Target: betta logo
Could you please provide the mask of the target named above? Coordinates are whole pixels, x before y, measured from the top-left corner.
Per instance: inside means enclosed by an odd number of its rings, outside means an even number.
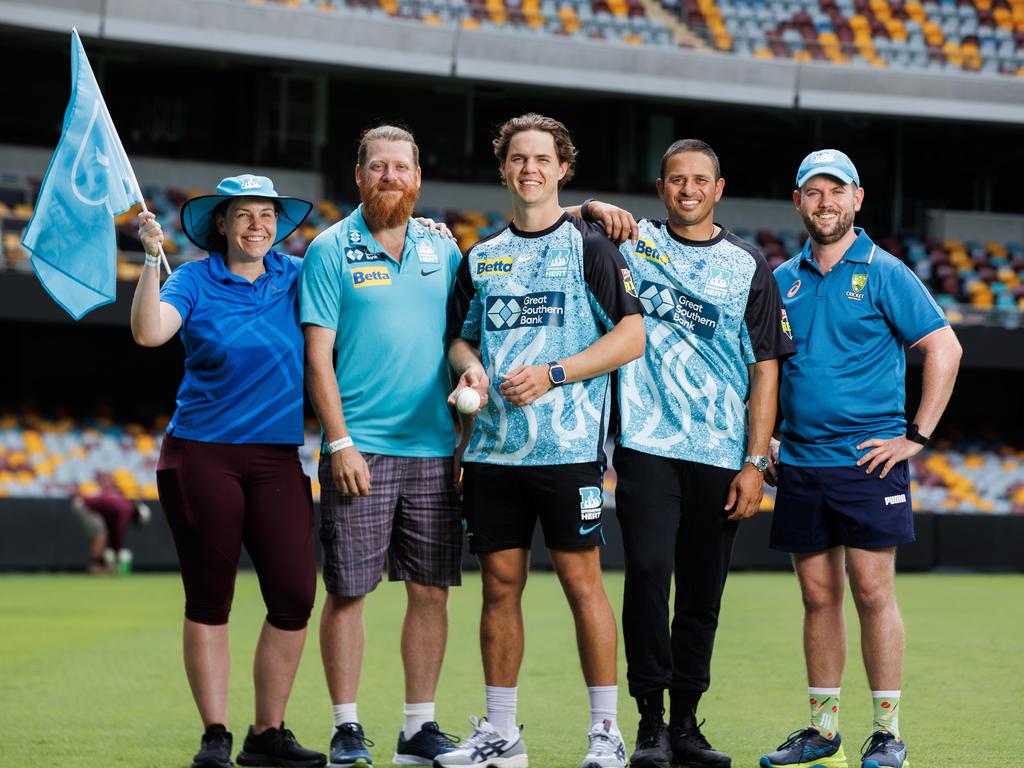
[[[389,271],[386,267],[368,266],[355,266],[351,271],[353,286],[357,289],[373,286],[390,286],[393,282]]]
[[[634,254],[649,261],[663,265],[667,264],[668,260],[667,256],[662,255],[658,248],[654,245],[643,239],[639,239],[634,248]]]
[[[486,277],[496,274],[509,274],[512,270],[514,258],[510,256],[490,257],[482,256],[476,260],[476,268],[475,273],[477,277]]]

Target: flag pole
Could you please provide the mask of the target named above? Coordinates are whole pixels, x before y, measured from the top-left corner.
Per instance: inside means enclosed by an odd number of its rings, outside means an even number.
[[[167,258],[161,244],[158,244],[159,256],[164,267],[169,276],[171,273],[171,269]],[[141,201],[142,212],[149,212],[143,195]]]

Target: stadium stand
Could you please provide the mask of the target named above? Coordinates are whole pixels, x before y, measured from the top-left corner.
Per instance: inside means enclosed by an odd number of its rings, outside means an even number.
[[[102,416],[90,420],[46,419],[25,413],[0,416],[0,497],[57,498],[96,492],[103,487],[113,486],[126,497],[153,500],[157,498],[154,474],[167,417],[161,417],[153,427],[116,423]],[[913,459],[912,486],[915,511],[939,513],[1024,514],[1024,452],[993,439],[983,442],[961,438],[955,442],[943,441]],[[305,473],[312,478],[314,497],[319,495],[317,472],[320,450],[318,431],[308,424],[305,443],[299,450]],[[615,489],[614,470],[609,471],[605,485],[611,499]],[[768,489],[761,509],[771,510],[774,500],[773,491]]]
[[[264,3],[412,19],[431,25],[459,25],[464,29],[488,29],[546,33],[636,44],[708,49],[764,59],[786,59],[872,66],[1024,76],[1024,0],[789,0],[780,3],[763,0],[526,0],[238,0],[252,4]]]
[[[271,0],[283,6],[315,8],[326,11],[346,11],[375,16],[414,19],[429,25],[458,25],[465,29],[487,29],[586,37],[599,40],[613,40],[636,45],[673,45],[675,41],[674,24],[649,16],[644,0],[318,0]],[[683,32],[680,44],[686,47],[703,47],[696,38]],[[240,0],[254,4],[264,4],[266,0]]]
[[[44,419],[26,410],[16,415],[0,415],[0,497],[34,498],[39,497],[59,498],[80,494],[87,495],[112,486],[127,498],[156,500],[155,469],[168,416],[159,417],[153,426],[147,427],[134,423],[120,424],[104,416],[78,421],[67,418]],[[319,432],[308,426],[305,443],[299,450],[304,470],[313,480],[314,495],[318,493],[317,464],[319,457]]]
[[[878,67],[974,72],[1024,77],[1024,3],[1019,0],[842,0],[794,0],[786,2],[766,2],[762,0],[660,0],[716,49],[766,59],[785,58],[801,61],[813,60]]]

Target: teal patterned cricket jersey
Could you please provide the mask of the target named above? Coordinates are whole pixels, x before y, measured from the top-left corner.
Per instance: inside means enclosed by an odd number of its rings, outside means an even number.
[[[538,466],[602,461],[610,407],[610,381],[606,375],[553,388],[526,407],[512,406],[500,393],[501,376],[522,365],[542,365],[570,357],[591,345],[626,315],[640,313],[626,261],[599,227],[564,214],[553,226],[538,232],[523,232],[512,225],[475,244],[459,267],[449,306],[448,335],[479,343],[482,362],[490,380],[489,403],[476,417],[474,430],[463,460],[490,464]]]
[[[795,350],[776,282],[761,252],[723,228],[718,235],[708,241],[692,241],[678,236],[665,222],[645,219],[641,221],[638,243],[627,241],[620,247],[629,265],[643,310],[647,340],[645,356],[622,367],[619,374],[620,443],[637,451],[729,469],[741,469],[747,449],[747,402],[749,394],[748,364],[790,356]]]

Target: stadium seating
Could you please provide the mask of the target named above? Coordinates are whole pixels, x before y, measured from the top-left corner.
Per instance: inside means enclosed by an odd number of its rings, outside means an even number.
[[[147,427],[137,424],[117,424],[105,416],[78,422],[67,418],[44,419],[27,412],[22,416],[0,415],[0,497],[68,497],[78,494],[88,495],[103,488],[114,487],[127,498],[152,500],[157,498],[155,470],[167,417],[158,418],[157,424]],[[308,425],[305,443],[299,450],[304,470],[313,480],[314,493],[318,493],[317,464],[319,457],[319,434],[314,425]]]
[[[68,497],[77,493],[87,494],[112,485],[128,498],[155,499],[157,495],[154,474],[167,417],[162,417],[150,428],[137,424],[118,424],[105,417],[84,421],[6,415],[0,417],[0,497]],[[1024,514],[1024,452],[992,440],[984,443],[959,438],[956,443],[942,442],[913,459],[912,478],[913,509],[941,513]],[[299,450],[305,473],[311,477],[315,498],[319,495],[317,468],[320,453],[319,434],[314,424],[307,424],[305,444]],[[614,492],[615,476],[613,468],[607,475],[606,499]],[[775,496],[768,488],[762,508],[771,510]]]
[[[1024,0],[705,0],[238,0],[251,3],[279,5],[411,19],[433,25],[460,25],[466,29],[490,29],[614,40],[631,44],[696,47],[766,59],[812,60],[866,66],[1024,76]]]
[[[665,21],[648,16],[643,0],[271,0],[278,5],[311,8],[327,11],[358,13],[373,16],[413,19],[431,25],[459,25],[465,29],[481,29],[538,34],[550,34],[582,37],[600,40],[610,40],[639,45],[674,45],[674,30]],[[266,4],[266,0],[243,0],[251,3]]]
[[[717,50],[768,59],[814,60],[874,67],[974,72],[1024,77],[1024,0],[795,0],[772,2],[765,0],[660,0]]]

